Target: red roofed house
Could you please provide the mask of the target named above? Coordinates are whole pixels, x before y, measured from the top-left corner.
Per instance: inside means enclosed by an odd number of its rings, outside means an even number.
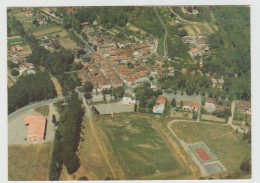
[[[166,102],[167,102],[167,98],[163,96],[158,96],[156,103],[156,104],[153,108],[153,113],[162,114],[164,110]]]
[[[183,101],[182,110],[186,111],[190,111],[197,112],[199,109],[199,104],[192,101]]]
[[[214,112],[216,109],[217,104],[218,104],[216,100],[212,98],[207,97],[205,103],[205,110],[208,112]]]
[[[98,44],[103,42],[105,40],[102,38],[97,38],[94,43],[94,44]]]
[[[36,113],[38,114],[31,114],[27,116],[24,123],[25,125],[29,125],[27,133],[27,141],[43,141],[45,137],[46,125],[46,118],[40,114]]]
[[[237,111],[241,113],[251,113],[251,103],[247,102],[239,101],[236,106]]]

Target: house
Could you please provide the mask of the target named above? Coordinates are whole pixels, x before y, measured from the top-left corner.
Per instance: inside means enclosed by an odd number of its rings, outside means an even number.
[[[44,44],[44,48],[50,50],[54,48],[53,43],[50,41]]]
[[[207,97],[205,103],[205,107],[204,107],[207,112],[214,112],[216,109],[218,103],[217,102],[215,99]]]
[[[94,44],[96,45],[101,43],[105,40],[102,38],[97,38],[96,40],[95,38]]]
[[[217,88],[222,89],[223,83],[224,85],[224,81],[223,77],[219,79],[213,78],[211,78],[212,84],[212,88]]]
[[[12,48],[13,51],[18,52],[22,52],[24,49],[22,46],[18,45],[14,46]]]
[[[158,96],[156,103],[156,104],[153,108],[153,113],[160,114],[162,114],[164,110],[167,100],[167,98],[163,96]]]
[[[35,66],[31,63],[24,63],[20,65],[21,69],[25,69],[26,70],[35,68],[33,67]]]
[[[151,89],[155,89],[154,90],[158,89],[158,85],[157,82],[153,80],[151,83]]]
[[[183,37],[183,42],[186,44],[190,44],[194,41],[193,40],[191,37],[187,36],[184,36],[186,37]]]
[[[236,110],[241,113],[246,113],[251,114],[251,103],[242,101],[239,101],[236,106]]]
[[[43,141],[45,137],[46,128],[46,124],[47,122],[46,117],[45,117],[38,113],[34,114],[31,114],[27,116],[26,116],[24,124],[27,125],[28,125],[27,137],[27,141]]]
[[[13,63],[17,63],[15,64],[22,63],[23,62],[23,58],[21,57],[13,57],[12,59]]]
[[[145,71],[140,71],[138,74],[139,78],[144,78],[148,77],[148,73]]]
[[[197,48],[191,48],[190,51],[193,56],[202,56],[202,52]]]
[[[185,111],[198,112],[199,108],[199,104],[195,102],[191,101],[183,101],[182,110]]]
[[[128,93],[125,93],[123,97],[123,99],[122,103],[127,105],[132,104],[136,104],[136,97],[135,97]]]
[[[26,13],[26,17],[29,18],[33,16],[33,13],[31,11],[27,11]]]

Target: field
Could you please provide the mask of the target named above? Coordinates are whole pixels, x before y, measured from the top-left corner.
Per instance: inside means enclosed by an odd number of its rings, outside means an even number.
[[[250,157],[251,153],[251,145],[247,141],[242,139],[242,134],[236,134],[235,131],[231,129],[231,127],[225,125],[211,124],[196,123],[182,122],[177,122],[172,125],[172,128],[176,133],[179,137],[187,143],[194,143],[199,141],[203,141],[209,148],[210,150],[227,169],[229,173],[235,172],[239,170],[240,164],[243,159],[247,157]]]
[[[15,36],[8,37],[8,43],[22,43],[23,41],[22,37],[19,35]]]
[[[61,36],[59,37],[64,37],[68,35],[66,31],[61,28],[57,26],[52,26],[54,27],[51,27],[35,31],[32,34],[36,37],[42,37],[48,35],[54,34],[58,34]]]
[[[143,35],[146,35],[147,33],[148,32],[144,31],[141,29],[132,25],[129,23],[127,23],[126,26],[128,30],[136,32],[140,32],[142,36]]]
[[[216,25],[214,25],[207,23],[201,23],[199,24],[193,25],[189,25],[185,27],[188,33],[192,36],[198,34],[207,34],[216,33],[214,32],[218,31],[218,29]]]
[[[226,119],[222,118],[218,118],[217,116],[211,115],[202,114],[201,116],[201,120],[209,121],[216,122],[225,123],[226,121]]]
[[[49,105],[43,105],[45,106],[41,106],[34,109],[35,111],[45,116],[49,116]]]
[[[77,44],[77,43],[73,41],[73,40],[68,37],[60,39],[59,40],[60,45],[66,49],[72,49],[70,50],[76,49],[80,49],[80,48]]]
[[[57,79],[58,78],[52,77],[51,78],[51,79],[54,85],[55,89],[57,93],[57,97],[62,97],[62,89],[60,84]]]
[[[127,179],[159,179],[160,176],[168,174],[169,177],[173,178],[177,178],[186,175],[183,175],[187,169],[185,165],[178,156],[178,154],[173,149],[165,140],[157,130],[155,123],[158,123],[157,119],[154,119],[153,115],[135,114],[121,114],[117,115],[113,118],[102,116],[99,120],[102,125],[103,129],[108,137],[114,153],[118,160],[119,164],[123,170]]]
[[[23,51],[22,51],[18,54],[21,56],[26,56],[31,54],[32,52],[31,48],[30,48],[29,44],[27,45],[21,47],[23,47]]]
[[[9,145],[8,148],[8,177],[9,181],[13,181],[17,180],[22,181],[45,180],[48,180],[48,176],[51,157],[53,143],[46,143],[42,144],[22,145]]]

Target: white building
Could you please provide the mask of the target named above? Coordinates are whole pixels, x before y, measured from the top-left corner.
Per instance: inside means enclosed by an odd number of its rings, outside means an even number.
[[[124,94],[122,103],[127,105],[132,104],[136,104],[136,97],[135,97],[130,94],[126,93],[127,94]]]

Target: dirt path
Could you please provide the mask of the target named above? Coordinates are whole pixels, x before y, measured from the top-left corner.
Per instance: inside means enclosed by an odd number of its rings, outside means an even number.
[[[51,79],[55,87],[55,89],[57,93],[58,97],[62,97],[63,95],[62,94],[62,90],[61,86],[58,81],[57,78],[56,79],[53,75],[51,78]]]
[[[89,120],[90,128],[96,142],[99,148],[101,153],[102,153],[104,159],[110,170],[112,175],[112,179],[116,179],[117,177],[117,176],[112,165],[111,164],[105,152],[105,150],[104,150],[98,137],[92,120],[92,114],[91,109],[89,105],[87,105],[86,100],[84,97],[81,97],[87,113],[86,114],[86,115]]]
[[[160,135],[167,145],[168,146],[173,147],[168,149],[170,149],[172,152],[172,148],[173,148],[175,150],[173,154],[173,156],[176,156],[175,153],[180,157],[181,163],[183,163],[188,167],[192,174],[191,176],[193,177],[197,177],[199,173],[199,169],[197,169],[191,165],[190,164],[186,158],[183,154],[183,152],[181,152],[181,150],[178,144],[172,140],[172,139],[169,135],[164,132],[160,126],[161,125],[155,124],[157,130]]]
[[[157,7],[154,7],[154,11],[155,11],[162,25],[165,30],[164,45],[164,58],[168,57],[167,56],[167,51],[168,53],[167,48],[167,41],[166,43],[167,39],[168,31],[164,23],[163,22],[163,21],[160,16],[156,8]]]

